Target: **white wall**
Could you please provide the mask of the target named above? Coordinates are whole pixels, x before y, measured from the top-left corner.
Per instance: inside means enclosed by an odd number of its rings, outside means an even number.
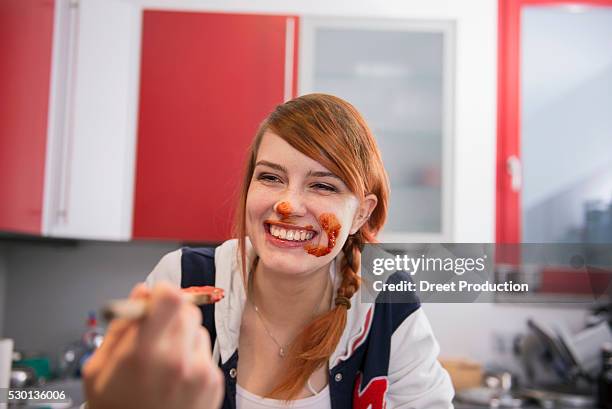
[[[587,314],[587,310],[570,305],[556,307],[534,304],[515,305],[501,304],[483,304],[427,304],[423,307],[430,321],[441,348],[441,356],[454,358],[461,357],[468,358],[483,363],[503,365],[510,367],[516,367],[512,354],[512,340],[518,334],[527,334],[526,322],[529,317],[550,326],[563,323],[574,333],[583,328]]]
[[[8,246],[5,259],[8,272],[7,294],[2,299],[6,307],[4,336],[15,339],[15,348],[28,351],[41,351],[49,353],[55,359],[67,342],[79,340],[85,327],[88,311],[101,309],[106,300],[126,297],[136,282],[143,281],[154,266],[164,254],[178,248],[177,243],[127,243],[79,242],[76,246],[46,241],[38,243],[14,243]]]

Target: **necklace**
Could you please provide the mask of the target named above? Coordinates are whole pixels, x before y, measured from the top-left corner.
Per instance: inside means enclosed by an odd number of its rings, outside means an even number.
[[[278,353],[281,358],[285,358],[288,345],[289,346],[294,341],[295,337],[291,341],[282,346],[272,334],[267,327],[264,319],[259,309],[253,300],[252,291],[251,291],[251,297],[249,297],[249,301],[252,306],[266,333],[271,340],[275,343],[278,348]],[[315,307],[312,313],[312,319],[316,314],[316,313],[319,308],[321,303],[314,306]],[[325,287],[324,294],[326,294],[330,283],[331,279],[328,279]],[[326,296],[322,298],[325,300]]]
[[[251,303],[265,331],[268,336],[276,345],[279,349],[278,353],[281,358],[284,358],[286,355],[286,347],[291,343],[289,343],[285,345],[281,345],[271,333],[265,324],[263,317],[262,317],[258,307],[252,302]]]

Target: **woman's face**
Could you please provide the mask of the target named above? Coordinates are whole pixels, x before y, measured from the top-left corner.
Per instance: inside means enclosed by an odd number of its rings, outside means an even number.
[[[247,233],[260,259],[266,268],[286,274],[298,274],[312,272],[328,264],[340,251],[348,235],[357,231],[366,219],[363,214],[369,215],[369,209],[363,208],[358,199],[340,179],[319,163],[298,151],[277,135],[268,131],[263,136],[257,156],[256,164],[248,193],[246,207],[246,221]],[[330,246],[328,232],[336,222],[339,227],[335,245]]]

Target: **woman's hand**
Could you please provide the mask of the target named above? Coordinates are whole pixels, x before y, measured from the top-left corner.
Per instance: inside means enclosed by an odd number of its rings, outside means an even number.
[[[149,298],[151,308],[142,320],[114,320],[109,327],[102,345],[89,360],[82,370],[89,409],[110,409],[137,408],[158,409],[179,408],[183,409],[198,408],[219,408],[221,403],[224,381],[222,373],[212,360],[209,334],[201,325],[201,312],[197,307],[182,300],[180,290],[165,284],[156,285],[151,292],[144,284],[138,284],[132,291],[130,298]]]

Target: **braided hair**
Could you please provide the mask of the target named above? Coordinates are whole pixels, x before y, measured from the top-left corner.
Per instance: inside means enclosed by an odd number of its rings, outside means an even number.
[[[317,318],[304,328],[292,344],[289,350],[287,370],[284,381],[279,384],[270,392],[270,396],[281,396],[289,399],[299,393],[314,371],[326,363],[338,344],[345,328],[347,319],[347,312],[351,307],[351,299],[360,287],[360,278],[358,274],[360,268],[362,244],[359,233],[348,237],[342,249],[343,255],[340,272],[342,280],[335,297],[335,308]],[[294,382],[297,378],[301,382]]]

